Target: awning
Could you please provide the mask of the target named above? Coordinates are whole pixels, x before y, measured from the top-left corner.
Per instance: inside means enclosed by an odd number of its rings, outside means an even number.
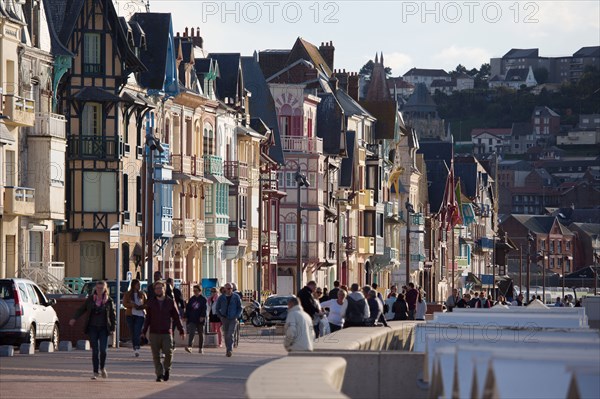
[[[233,183],[226,178],[222,176],[218,175],[209,175],[208,178],[214,183],[218,183],[222,184],[233,185]]]
[[[4,123],[0,123],[0,145],[9,144],[15,143],[15,139],[8,129]]]
[[[106,90],[93,86],[89,86],[82,89],[72,97],[78,101],[89,102],[118,102],[122,101],[122,98]]]

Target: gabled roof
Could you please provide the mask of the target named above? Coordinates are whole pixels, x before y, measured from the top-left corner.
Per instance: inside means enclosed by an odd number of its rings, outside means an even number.
[[[298,37],[289,54],[287,61],[287,66],[301,58],[305,58],[311,62],[322,72],[326,74],[328,77],[332,75],[331,67],[325,60],[316,46],[300,37]]]
[[[387,78],[383,61],[383,53],[381,53],[381,57],[379,61],[377,55],[375,56],[375,60],[372,71],[366,96],[366,101],[390,101],[391,97],[390,90],[388,85]]]
[[[389,85],[391,89],[395,87],[399,89],[410,89],[416,87],[411,83],[406,81],[401,77],[398,77],[394,78],[389,78],[388,81],[388,87]]]
[[[323,93],[318,95],[321,100],[317,106],[317,136],[323,138],[323,153],[331,155],[339,155],[344,150],[341,147],[342,134],[344,134],[343,129],[345,125],[344,120],[344,111],[333,93]]]
[[[536,234],[543,235],[548,235],[551,231],[555,223],[557,223],[562,235],[574,235],[571,231],[558,220],[556,216],[523,215],[517,215],[513,214],[512,217],[524,226],[529,230]]]
[[[273,98],[260,66],[254,57],[241,57],[241,64],[245,88],[251,91],[252,95],[249,99],[249,111],[252,118],[259,118],[272,130],[274,144],[269,148],[269,156],[281,165],[285,163],[281,142],[280,132],[278,126],[277,114]]]
[[[547,106],[535,106],[532,115],[533,117],[537,116],[546,117],[559,117],[561,116]]]
[[[354,166],[354,154],[356,143],[356,131],[347,131],[346,135],[347,157],[342,158],[340,172],[340,176],[339,187],[352,188]]]
[[[403,75],[404,77],[409,76],[424,76],[433,77],[442,76],[446,77],[450,75],[444,70],[442,69],[430,69],[416,68],[412,68]]]
[[[573,54],[573,57],[600,57],[600,46],[593,46],[589,47],[583,47]]]
[[[534,48],[530,49],[512,49],[505,54],[502,58],[535,58],[539,56],[539,49],[537,48]]]
[[[596,223],[586,223],[574,222],[569,225],[570,230],[571,229],[576,228],[581,231],[593,238],[596,237],[600,236],[600,224]]]
[[[527,77],[529,73],[529,69],[524,69],[512,68],[507,71],[504,81],[509,82],[515,82],[526,81]]]
[[[240,55],[239,53],[210,53],[207,57],[217,61],[219,68],[220,76],[216,81],[218,97],[222,100],[229,98],[234,100],[239,98],[238,89],[244,82],[240,81],[241,77],[240,70],[241,66]]]
[[[45,9],[47,18],[51,23],[60,41],[64,46],[68,42],[78,17],[82,10],[85,0],[44,0],[45,4]]]
[[[488,133],[495,136],[507,136],[511,135],[511,133],[512,129],[508,128],[493,128],[489,129],[485,128],[474,128],[471,132],[471,137],[476,137],[482,134]]]

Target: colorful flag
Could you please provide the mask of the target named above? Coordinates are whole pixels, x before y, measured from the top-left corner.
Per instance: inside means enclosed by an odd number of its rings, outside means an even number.
[[[456,200],[456,217],[455,217],[457,221],[455,224],[464,224],[464,221],[462,213],[463,213],[462,209],[463,209],[462,205],[461,192],[460,178],[459,178],[456,184],[455,194]]]

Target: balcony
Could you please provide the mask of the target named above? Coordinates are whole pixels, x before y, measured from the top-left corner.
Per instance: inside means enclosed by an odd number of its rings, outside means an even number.
[[[376,158],[383,159],[383,146],[379,144],[367,144],[366,146],[367,150],[373,155],[370,155],[371,158]]]
[[[196,220],[195,225],[195,234],[194,234],[197,240],[202,241],[206,241],[205,226],[204,220]]]
[[[173,170],[173,172],[187,175],[192,176],[204,176],[204,163],[201,157],[185,155],[175,154],[171,155]]]
[[[259,247],[258,248],[259,229],[254,227],[252,227],[251,230],[250,235],[251,233],[251,243],[250,247],[251,251],[258,251]]]
[[[204,170],[205,174],[217,175],[222,176],[223,174],[223,162],[221,156],[209,155],[203,155],[204,163]]]
[[[358,252],[364,254],[374,254],[375,252],[375,241],[374,237],[369,237],[359,236],[358,239]]]
[[[205,231],[207,240],[227,240],[229,237],[229,221],[227,217],[206,217],[205,220]]]
[[[31,216],[35,214],[35,190],[32,188],[6,186],[4,193],[4,215]]]
[[[173,236],[173,208],[169,206],[155,206],[154,223],[154,237],[157,238],[161,237],[164,238],[169,238]]]
[[[64,262],[44,262],[28,261],[28,268],[32,268],[41,269],[45,271],[50,275],[58,280],[63,280],[65,276],[65,271]]]
[[[80,135],[80,136],[71,136],[68,141],[68,156],[72,159],[93,159],[116,160],[120,158],[120,136],[114,136]]]
[[[62,115],[50,113],[43,113],[39,112],[35,114],[35,128],[29,132],[29,136],[36,136],[51,137],[61,139],[66,139],[66,118]]]
[[[157,150],[154,151],[153,158],[155,165],[169,165],[171,162],[171,158],[172,156],[170,152],[170,145],[166,143],[161,143],[161,147],[162,146],[164,151],[162,153]]]
[[[411,254],[410,257],[410,261],[413,262],[424,262],[426,258],[423,254]]]
[[[383,255],[384,253],[384,238],[382,237],[375,237],[375,254],[379,255]]]
[[[226,178],[234,182],[239,182],[241,181],[248,182],[249,172],[248,164],[243,162],[235,161],[226,161],[224,164],[224,173]]]
[[[25,126],[34,127],[36,117],[35,110],[35,101],[18,96],[13,94],[3,95],[2,114],[5,118],[4,121],[7,125],[20,126]]]
[[[187,241],[195,238],[196,228],[195,221],[192,219],[185,219],[174,219],[172,227],[173,233],[175,237],[185,237]]]
[[[343,240],[345,250],[349,252],[354,252],[357,248],[357,241],[356,237],[342,237],[342,242]]]
[[[323,154],[323,142],[321,138],[315,137],[289,136],[281,136],[283,150],[285,151],[307,153],[314,153]]]
[[[396,248],[386,247],[384,249],[384,257],[385,257],[391,260],[389,261],[398,260],[398,251]]]
[[[424,219],[423,214],[419,213],[414,213],[412,214],[411,215],[411,224],[415,226],[420,226],[424,225]]]
[[[360,190],[355,197],[352,202],[353,208],[356,209],[364,209],[367,207],[374,207],[374,195],[373,190]]]

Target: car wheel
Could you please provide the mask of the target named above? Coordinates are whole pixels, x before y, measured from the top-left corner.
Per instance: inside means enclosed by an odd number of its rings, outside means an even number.
[[[56,351],[58,351],[59,345],[59,338],[60,340],[59,329],[58,324],[55,324],[53,328],[51,339],[52,344],[53,344],[55,352]]]
[[[27,337],[25,343],[30,343],[35,349],[36,347],[36,329],[34,324],[33,323],[30,327],[28,336]]]
[[[261,327],[265,325],[265,320],[263,316],[259,314],[256,314],[252,317],[251,321],[253,326],[256,327]]]

